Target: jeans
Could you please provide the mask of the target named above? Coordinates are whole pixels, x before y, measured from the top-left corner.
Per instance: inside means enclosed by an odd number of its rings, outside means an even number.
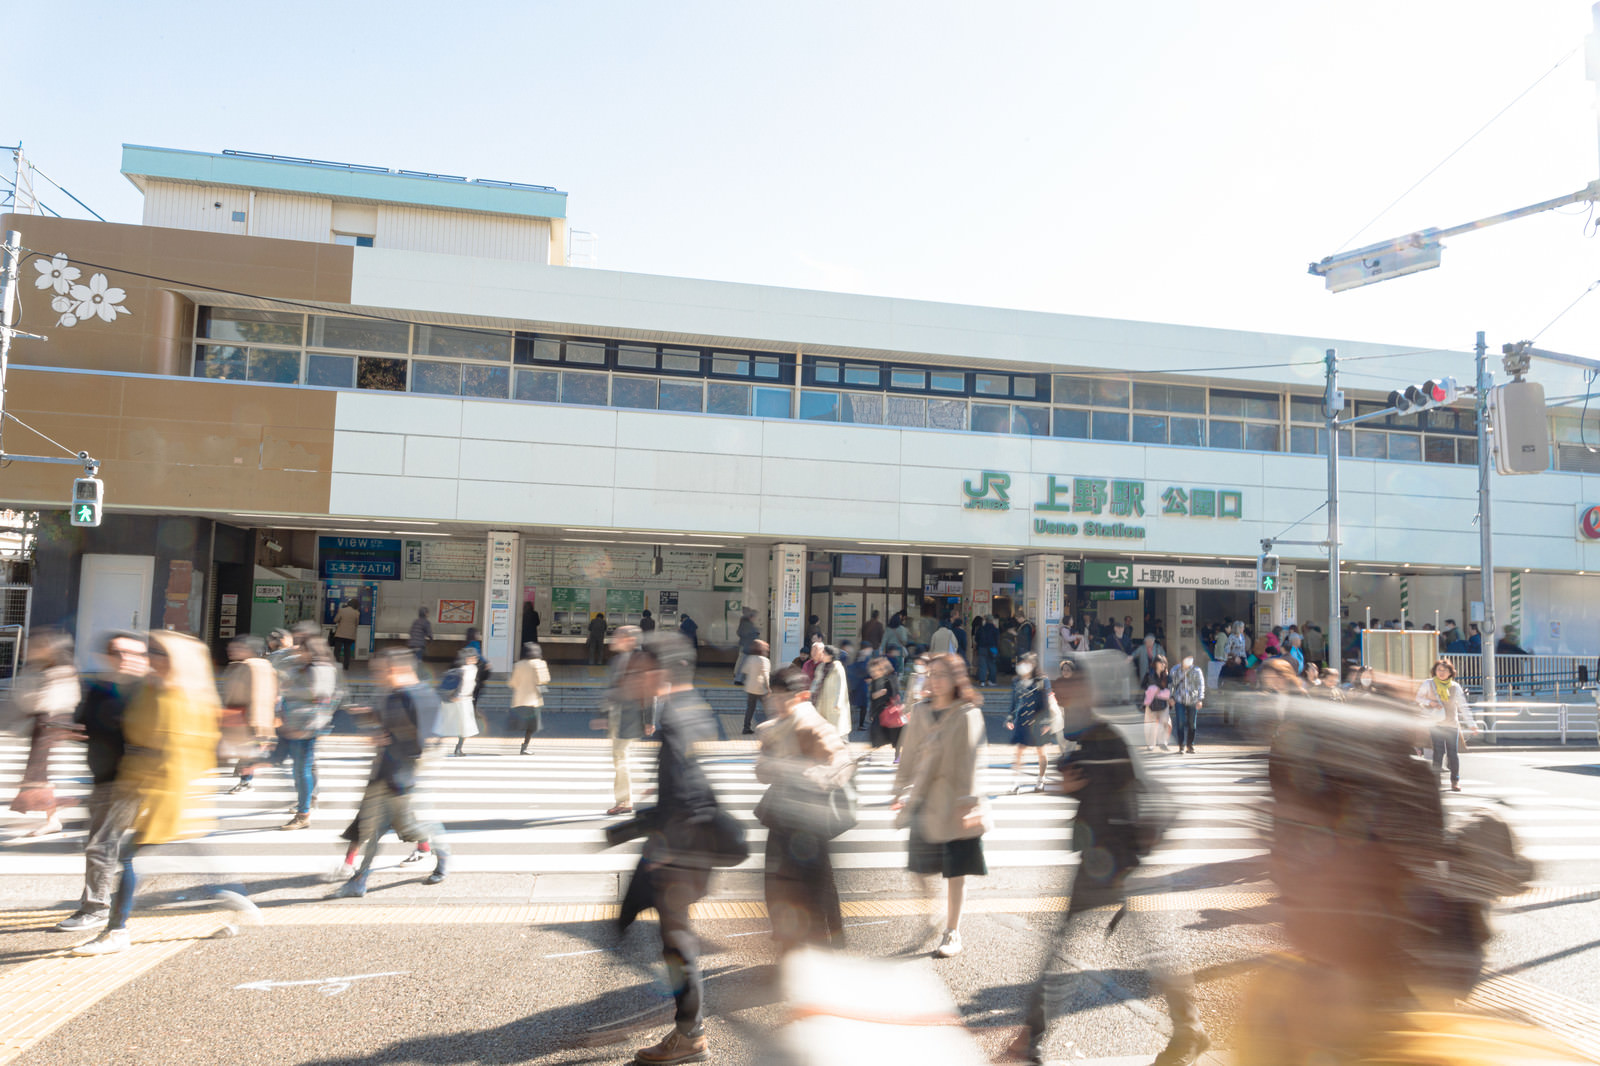
[[[1460,771],[1459,746],[1459,728],[1455,726],[1431,729],[1432,765],[1436,775],[1447,758],[1451,784],[1459,783]]]
[[[85,850],[85,885],[79,907],[82,913],[105,913],[109,910],[117,885],[120,846],[123,834],[131,827],[138,809],[137,797],[127,793],[119,794],[115,782],[95,783],[88,799],[89,822]]]
[[[1193,747],[1197,728],[1198,708],[1193,705],[1174,702],[1172,712],[1173,724],[1176,744],[1180,749]]]
[[[980,686],[985,684],[992,685],[997,684],[998,670],[998,649],[993,647],[978,648],[977,671],[977,682]]]
[[[292,762],[292,775],[296,790],[296,814],[309,814],[313,795],[316,787],[315,754],[316,736],[302,738],[282,738],[281,744],[287,748],[287,753]]]
[[[449,851],[442,826],[420,820],[413,811],[410,793],[396,793],[386,781],[368,782],[362,798],[358,815],[358,843],[364,844],[364,852],[358,875],[365,877],[374,862],[381,838],[391,828],[400,839],[410,841],[428,841],[439,856],[447,858]]]

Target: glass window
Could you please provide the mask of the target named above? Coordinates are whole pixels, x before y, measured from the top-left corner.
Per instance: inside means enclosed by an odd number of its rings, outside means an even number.
[[[1254,423],[1245,423],[1245,449],[1253,451],[1270,451],[1275,452],[1280,450],[1279,433],[1279,428],[1276,424]]]
[[[1087,406],[1092,403],[1093,392],[1092,379],[1071,375],[1055,375],[1053,381],[1054,402]]]
[[[1207,391],[1204,387],[1168,385],[1169,410],[1174,413],[1205,414],[1207,410]]]
[[[506,333],[423,325],[417,327],[416,353],[430,356],[482,360],[510,361],[512,338]]]
[[[1246,418],[1268,420],[1276,420],[1280,418],[1281,401],[1279,396],[1270,394],[1247,393],[1243,395],[1244,405],[1244,414]]]
[[[1095,406],[1102,406],[1128,408],[1131,389],[1130,382],[1118,379],[1093,378],[1093,402]]]
[[[556,338],[532,338],[530,345],[518,345],[518,361],[525,362],[529,360],[543,362],[559,362],[561,351],[561,341]]]
[[[1326,431],[1309,426],[1298,426],[1291,426],[1289,440],[1290,452],[1302,454],[1325,454],[1325,443]]]
[[[927,422],[927,401],[919,397],[888,395],[886,399],[886,411],[885,424],[904,427],[924,427]]]
[[[818,360],[813,365],[813,378],[818,383],[838,384],[840,380],[839,371],[839,366],[838,362]]]
[[[583,404],[595,406],[606,406],[608,402],[608,380],[606,375],[595,373],[564,371],[561,376],[561,402],[571,404]]]
[[[891,372],[890,387],[906,389],[925,389],[927,375],[924,371],[901,368],[893,368]]]
[[[847,363],[844,367],[844,384],[877,387],[881,385],[881,371],[879,367],[870,365]]]
[[[203,309],[198,335],[215,340],[299,347],[302,341],[304,318],[303,314],[267,311],[215,308]]]
[[[1241,422],[1213,420],[1209,421],[1209,444],[1213,448],[1238,450],[1243,448],[1243,426]],[[1216,398],[1213,394],[1213,405]]]
[[[708,413],[727,415],[748,416],[751,411],[751,389],[749,385],[708,382],[706,402]]]
[[[1132,439],[1135,443],[1156,444],[1167,444],[1167,418],[1162,416],[1135,414],[1132,419]]]
[[[1423,439],[1423,453],[1425,461],[1433,463],[1454,463],[1456,459],[1456,442],[1453,438],[1438,436],[1428,436]]]
[[[1357,417],[1369,415],[1386,409],[1389,405],[1385,402],[1363,401],[1357,401],[1354,405],[1354,413]]]
[[[1350,457],[1353,453],[1352,431],[1348,429],[1338,430],[1338,440],[1339,454],[1343,457]]]
[[[883,395],[876,393],[869,394],[861,393],[845,393],[842,398],[840,421],[852,423],[879,425],[883,423]]]
[[[1151,411],[1169,411],[1168,389],[1167,385],[1135,382],[1132,387],[1132,404],[1135,409]]]
[[[565,361],[569,363],[588,365],[604,365],[606,356],[605,343],[601,341],[566,341],[565,346]]]
[[[535,402],[557,402],[559,394],[559,375],[556,371],[538,370],[518,370],[516,377],[516,399]]]
[[[651,370],[657,369],[657,354],[655,348],[632,345],[618,345],[617,366]]]
[[[1009,375],[979,373],[974,375],[974,390],[978,395],[1010,396],[1010,380]]]
[[[459,395],[461,391],[461,365],[456,363],[419,360],[412,362],[411,391],[418,393]]]
[[[355,358],[348,356],[333,356],[312,354],[307,357],[306,383],[313,386],[341,388],[350,388],[353,384]]]
[[[248,379],[254,381],[287,384],[298,383],[300,371],[300,351],[294,350],[251,348],[248,357]]]
[[[1053,436],[1062,438],[1089,439],[1089,414],[1087,410],[1064,409],[1058,408],[1053,411]]]
[[[1169,443],[1182,446],[1205,447],[1205,424],[1204,419],[1172,417],[1169,424]]]
[[[754,361],[754,376],[761,379],[772,380],[782,380],[782,361],[776,356],[755,356]]]
[[[1378,430],[1355,429],[1355,457],[1370,459],[1386,459],[1388,454],[1387,449],[1387,440],[1388,434]]]
[[[1416,435],[1396,433],[1390,435],[1388,446],[1390,460],[1421,462],[1421,437]]]
[[[1475,436],[1477,432],[1477,413],[1475,409],[1469,408],[1456,409],[1457,421],[1457,430],[1461,433]]]
[[[660,409],[669,411],[698,412],[703,411],[704,395],[704,385],[700,382],[690,382],[671,380],[663,380],[660,385]]]
[[[374,319],[352,318],[312,315],[309,346],[404,354],[409,351],[410,327],[407,323]]]
[[[364,356],[358,359],[356,387],[360,389],[391,391],[407,391],[407,361],[403,359]]]
[[[1096,440],[1117,441],[1127,441],[1129,437],[1129,417],[1126,413],[1096,410],[1091,414],[1091,437]]]
[[[197,348],[194,376],[228,380],[245,380],[247,363],[246,348],[232,346],[202,345]]]
[[[1242,417],[1244,410],[1243,398],[1237,394],[1213,391],[1210,394],[1209,406],[1210,414],[1215,416],[1234,417]]]
[[[370,235],[362,235],[333,232],[333,244],[357,247],[374,247],[374,237]]]
[[[1313,397],[1290,396],[1290,420],[1294,422],[1315,423],[1323,423],[1325,419],[1321,398]]]
[[[755,388],[755,396],[754,413],[756,417],[784,419],[791,417],[792,392],[787,389]]]
[[[954,400],[937,399],[928,401],[928,427],[947,430],[965,430],[968,424],[968,403],[964,400]]]
[[[509,390],[510,378],[510,367],[479,364],[465,364],[462,368],[462,395],[485,398],[506,398]]]
[[[974,403],[971,407],[971,429],[977,432],[1000,433],[1008,433],[1010,429],[1010,410],[1009,405]],[[981,379],[986,375],[977,375]]]
[[[658,380],[654,378],[618,374],[612,378],[612,406],[625,408],[652,409],[657,407]]]
[[[691,350],[671,349],[663,349],[661,355],[661,368],[667,370],[691,373],[700,373],[702,366],[702,357],[700,352]]]
[[[712,360],[712,372],[716,374],[748,377],[750,373],[750,361],[748,356],[726,353],[713,353]]]
[[[1457,462],[1461,464],[1476,465],[1478,461],[1477,450],[1477,440],[1473,438],[1464,438],[1456,440],[1457,452]]]
[[[840,394],[835,392],[802,391],[800,401],[800,410],[799,417],[804,420],[838,421]]]
[[[1016,376],[1013,379],[1013,395],[1019,398],[1037,398],[1037,381],[1034,377]]]
[[[1020,405],[1013,405],[1011,431],[1013,435],[1049,436],[1049,419],[1050,409],[1042,406]]]
[[[1422,429],[1423,413],[1417,413],[1408,415],[1396,414],[1390,415],[1385,421],[1374,423],[1380,425],[1386,424],[1393,427],[1415,430]]]

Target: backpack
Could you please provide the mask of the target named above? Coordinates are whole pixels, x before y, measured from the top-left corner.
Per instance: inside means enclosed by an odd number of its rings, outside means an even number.
[[[463,682],[463,671],[457,667],[447,671],[441,680],[437,690],[442,701],[453,701],[459,697]]]

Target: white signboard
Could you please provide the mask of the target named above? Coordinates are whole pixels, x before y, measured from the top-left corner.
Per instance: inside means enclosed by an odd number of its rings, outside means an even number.
[[[1253,570],[1218,567],[1184,566],[1160,564],[1133,564],[1133,587],[1207,589],[1249,592],[1255,590],[1255,575]]]

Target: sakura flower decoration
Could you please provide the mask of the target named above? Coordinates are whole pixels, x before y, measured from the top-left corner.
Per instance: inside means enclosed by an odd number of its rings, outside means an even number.
[[[70,327],[76,325],[78,320],[74,311],[77,305],[69,296],[56,296],[52,301],[52,310],[60,314],[57,325],[65,327]]]
[[[50,260],[40,259],[34,260],[34,267],[40,274],[35,280],[35,287],[41,290],[50,289],[64,296],[70,292],[72,285],[81,275],[79,268],[72,266],[66,254],[58,252]]]
[[[115,323],[119,314],[130,314],[130,310],[120,305],[127,295],[124,289],[110,285],[105,273],[94,273],[87,285],[72,285],[70,297],[78,303],[74,313],[83,320],[96,316],[108,323]]]

